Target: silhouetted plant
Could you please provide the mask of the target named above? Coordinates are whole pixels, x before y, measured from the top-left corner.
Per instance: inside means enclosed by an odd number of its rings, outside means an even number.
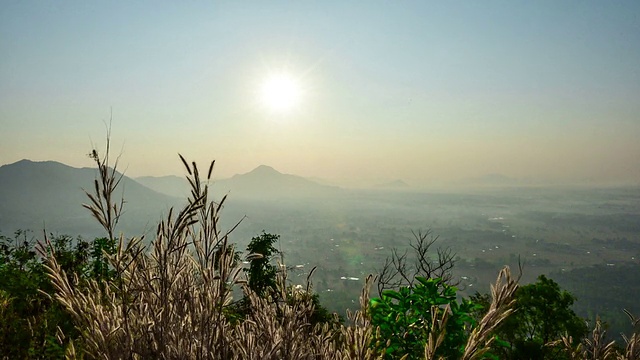
[[[410,244],[412,252],[405,251],[401,252],[394,248],[390,257],[386,258],[385,262],[379,272],[377,283],[378,293],[381,297],[383,291],[397,289],[401,287],[412,287],[415,281],[418,277],[427,278],[438,278],[451,285],[458,285],[453,281],[452,270],[455,265],[455,254],[450,247],[440,247],[435,250],[436,260],[431,256],[433,251],[432,247],[438,241],[439,236],[433,235],[430,229],[425,232],[420,231],[416,233],[412,232],[414,238]]]

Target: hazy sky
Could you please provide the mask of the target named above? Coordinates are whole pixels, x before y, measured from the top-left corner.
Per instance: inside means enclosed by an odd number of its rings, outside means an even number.
[[[513,177],[560,181],[640,182],[640,1],[387,1],[257,2],[173,1],[0,1],[0,165],[24,159],[60,161],[73,166],[90,166],[90,144],[104,145],[105,124],[113,108],[112,140],[130,176],[181,174],[178,152],[205,165],[216,158],[220,178],[244,172],[265,163],[283,172],[335,180],[372,182],[401,178],[414,185],[498,173]],[[289,111],[274,111],[260,101],[260,89],[267,77],[287,72],[300,86],[299,104]]]

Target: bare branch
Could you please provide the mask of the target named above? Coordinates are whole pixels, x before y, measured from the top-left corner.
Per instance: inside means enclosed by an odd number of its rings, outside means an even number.
[[[384,290],[393,289],[403,286],[413,287],[415,277],[436,278],[441,278],[445,282],[451,285],[458,285],[458,282],[453,281],[452,270],[455,264],[455,260],[456,254],[448,247],[436,249],[435,258],[433,256],[432,246],[439,240],[439,236],[432,235],[432,230],[428,229],[426,232],[418,231],[417,233],[412,231],[413,239],[409,245],[412,250],[411,254],[415,257],[413,263],[409,264],[407,251],[401,254],[395,247],[392,250],[391,256],[386,259],[384,264],[379,273],[377,284],[378,292],[380,296]]]

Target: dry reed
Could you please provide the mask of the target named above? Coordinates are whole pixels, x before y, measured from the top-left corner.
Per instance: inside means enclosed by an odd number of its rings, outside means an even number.
[[[235,259],[233,246],[229,246],[228,237],[237,224],[228,231],[222,232],[219,227],[219,216],[226,198],[218,202],[210,201],[207,184],[211,178],[214,162],[208,168],[206,182],[201,181],[197,166],[180,156],[188,174],[191,192],[188,202],[180,211],[170,210],[167,217],[158,226],[154,237],[147,246],[141,238],[126,238],[121,234],[117,239],[117,249],[113,255],[105,254],[116,276],[110,281],[89,279],[84,287],[71,286],[79,280],[68,277],[61,268],[51,245],[45,242],[41,253],[48,255],[46,269],[56,291],[55,297],[72,316],[81,336],[77,343],[70,343],[67,349],[68,358],[79,356],[78,349],[88,358],[113,359],[375,359],[377,354],[371,345],[373,330],[364,310],[349,315],[354,326],[311,326],[309,319],[315,308],[307,290],[286,287],[286,273],[281,273],[278,280],[279,297],[290,301],[273,302],[255,295],[247,286],[242,286],[253,310],[246,318],[236,323],[229,321],[227,314],[233,301],[233,286],[247,284]],[[91,155],[98,167],[99,173],[92,193],[87,192],[90,203],[85,206],[113,239],[124,202],[114,203],[114,192],[123,176],[108,165],[108,155],[102,160],[95,150]],[[360,299],[363,310],[367,308],[371,277]]]
[[[472,331],[467,342],[462,358],[464,360],[469,360],[482,359],[483,355],[490,351],[490,347],[494,340],[493,331],[514,311],[513,307],[515,303],[515,293],[518,287],[518,281],[512,278],[509,267],[505,267],[499,273],[495,284],[491,286],[492,301],[488,311],[478,324]]]
[[[44,243],[42,251],[47,256],[46,270],[56,290],[55,297],[72,316],[82,337],[67,347],[67,358],[128,359],[383,359],[387,344],[379,341],[379,330],[373,327],[369,315],[369,291],[374,280],[372,276],[367,277],[360,299],[360,309],[347,314],[351,325],[324,324],[313,326],[309,322],[314,310],[309,284],[305,290],[287,286],[286,271],[279,273],[276,301],[261,297],[251,291],[236,260],[233,246],[229,245],[229,236],[238,223],[225,233],[219,227],[219,218],[226,196],[220,202],[211,201],[207,185],[211,178],[215,162],[210,163],[205,181],[201,181],[198,167],[179,156],[188,174],[191,191],[187,204],[180,211],[173,211],[158,225],[154,238],[147,244],[140,238],[117,237],[117,249],[113,255],[105,254],[115,274],[112,280],[88,280],[84,287],[71,286],[79,281],[66,275],[58,263],[51,244]],[[495,338],[494,331],[513,311],[518,279],[512,278],[510,268],[506,267],[499,272],[495,285],[491,286],[492,302],[487,313],[471,332],[462,356],[464,360],[481,359],[489,350]],[[113,194],[123,176],[108,165],[108,155],[102,160],[95,150],[91,155],[100,171],[92,193],[87,192],[90,203],[85,205],[113,240],[124,201],[115,202]],[[574,350],[571,339],[561,339],[574,359],[638,359],[640,339],[637,333],[626,339],[625,355],[614,352],[612,343],[602,345],[604,333],[598,320],[592,336]],[[425,359],[431,360],[444,338],[449,311],[443,311],[439,317],[434,309],[424,353]],[[252,310],[242,320],[230,320],[228,316],[235,286],[241,286]]]

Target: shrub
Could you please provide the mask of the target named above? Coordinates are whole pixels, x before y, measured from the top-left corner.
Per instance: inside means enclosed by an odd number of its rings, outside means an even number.
[[[433,355],[452,359],[458,358],[462,355],[471,328],[476,324],[471,314],[478,306],[465,298],[459,303],[456,298],[456,288],[447,284],[441,279],[429,279],[422,277],[416,277],[417,283],[412,287],[402,287],[397,290],[384,290],[380,298],[371,298],[371,315],[373,326],[380,326],[380,335],[382,339],[388,339],[385,358],[398,359],[408,354],[407,359],[418,359],[424,357],[424,349],[428,342],[430,334],[443,333],[443,338],[441,344]]]
[[[42,256],[38,253],[36,241],[25,231],[17,231],[13,237],[0,236],[0,325],[0,358],[58,358],[63,356],[65,348],[71,340],[79,335],[72,323],[72,319],[60,303],[51,300],[55,291],[46,274]],[[51,250],[56,253],[61,269],[72,276],[69,283],[73,288],[82,287],[87,279],[95,275],[91,270],[100,263],[102,256],[92,256],[89,251],[90,244],[81,238],[75,239],[65,235],[57,236],[50,235],[49,242]]]

